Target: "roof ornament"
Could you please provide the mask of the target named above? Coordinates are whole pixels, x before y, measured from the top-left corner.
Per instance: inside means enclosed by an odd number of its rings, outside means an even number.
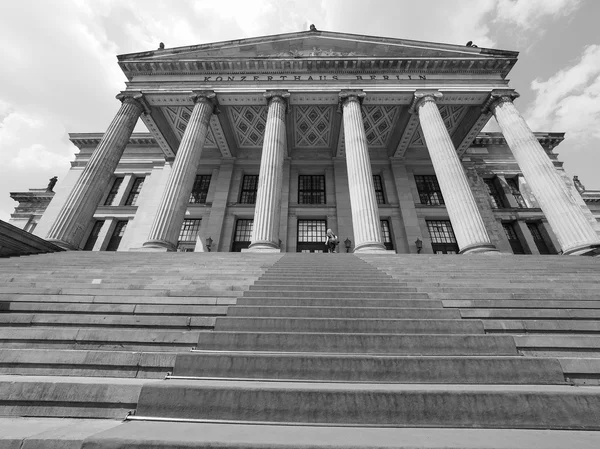
[[[468,41],[466,44],[467,47],[478,48],[478,46],[474,44],[473,45],[473,41]]]
[[[576,189],[579,193],[582,193],[586,191],[585,186],[582,184],[577,175],[573,176],[573,182]]]
[[[311,23],[310,27],[310,31],[318,31],[313,23],[312,25]]]
[[[159,43],[159,48],[157,49],[161,50],[164,50],[165,48],[165,44],[162,42]]]

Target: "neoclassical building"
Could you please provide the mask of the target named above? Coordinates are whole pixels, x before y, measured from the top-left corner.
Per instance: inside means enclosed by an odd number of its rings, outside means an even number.
[[[341,240],[340,252],[454,253],[595,254],[600,250],[600,211],[591,212],[587,204],[597,203],[600,195],[582,194],[563,170],[553,150],[563,139],[563,133],[532,133],[513,102],[519,96],[508,84],[507,75],[517,61],[517,52],[311,30],[310,31],[175,48],[166,48],[118,56],[119,64],[127,78],[126,89],[116,96],[122,104],[104,134],[71,134],[71,140],[80,150],[67,175],[61,178],[41,218],[17,217],[37,235],[68,249],[135,251],[323,251],[325,230],[331,227]],[[502,133],[481,133],[488,120],[496,120]],[[140,118],[150,133],[132,133]]]

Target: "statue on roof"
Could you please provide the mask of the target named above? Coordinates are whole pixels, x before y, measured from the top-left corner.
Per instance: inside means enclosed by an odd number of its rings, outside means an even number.
[[[573,182],[575,187],[579,193],[583,193],[586,190],[584,185],[582,184],[577,175],[573,176]]]
[[[47,192],[53,192],[53,189],[56,184],[58,180],[58,178],[57,176],[53,176],[53,177],[49,179],[49,182],[46,189]]]

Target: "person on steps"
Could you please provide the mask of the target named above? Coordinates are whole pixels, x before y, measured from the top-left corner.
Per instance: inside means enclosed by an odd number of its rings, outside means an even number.
[[[331,229],[327,229],[326,236],[325,244],[326,244],[328,249],[328,253],[335,253],[336,246],[339,242],[338,237],[333,233]]]

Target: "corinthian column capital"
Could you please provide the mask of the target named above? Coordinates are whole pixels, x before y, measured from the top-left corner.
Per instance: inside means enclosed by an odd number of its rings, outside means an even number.
[[[517,92],[509,89],[500,89],[498,90],[493,90],[490,95],[490,96],[482,108],[482,112],[492,112],[499,104],[507,102],[511,103],[521,95]]]
[[[342,113],[344,105],[350,102],[355,102],[359,104],[359,106],[362,105],[363,101],[366,96],[365,92],[361,90],[343,90],[339,93],[338,106],[338,113]]]
[[[116,99],[117,99],[123,103],[131,104],[137,107],[140,111],[140,113],[150,114],[150,107],[144,96],[141,92],[135,91],[123,91],[116,95]]]
[[[270,106],[272,102],[277,102],[285,106],[285,114],[289,113],[289,101],[290,93],[285,90],[267,90],[263,95],[267,102],[267,106]]]
[[[437,103],[438,99],[443,98],[443,94],[436,90],[417,90],[414,95],[412,103],[409,109],[409,113],[413,114],[418,112],[420,105],[426,102],[432,102]]]
[[[215,91],[200,90],[202,91],[193,91],[189,97],[194,104],[201,103],[207,104],[209,106],[213,109],[213,114],[219,114],[218,103]]]

